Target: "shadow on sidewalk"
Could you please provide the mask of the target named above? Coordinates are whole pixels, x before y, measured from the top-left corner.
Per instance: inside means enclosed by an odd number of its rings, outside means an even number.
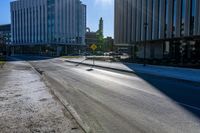
[[[165,95],[176,103],[184,109],[196,116],[199,120],[200,118],[200,85],[199,83],[191,82],[184,81],[176,79],[168,78],[165,77],[148,74],[140,73],[139,71],[135,70],[131,67],[129,65],[123,64],[125,65],[130,69],[134,71],[134,73],[142,79],[144,80],[155,88],[163,94]]]
[[[155,88],[163,94],[167,96],[181,107],[194,115],[200,120],[200,84],[198,83],[188,82],[180,80],[170,78],[166,78],[161,76],[157,76],[153,75],[140,73],[139,71],[133,69],[133,68],[126,64],[124,64],[125,66],[126,67],[131,70],[138,76],[142,79],[144,80]],[[13,56],[13,58],[8,58],[8,61],[16,61],[15,58],[16,58],[21,61],[39,61],[53,59],[53,57],[49,57],[33,56]],[[75,65],[77,66],[82,65],[80,64],[87,60],[83,60],[79,63]],[[93,69],[91,68],[86,71],[92,71]]]

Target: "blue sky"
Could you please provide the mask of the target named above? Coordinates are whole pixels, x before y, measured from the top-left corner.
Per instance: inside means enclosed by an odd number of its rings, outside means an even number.
[[[100,17],[103,17],[104,21],[104,32],[105,36],[112,36],[113,38],[114,26],[114,0],[82,0],[83,3],[87,5],[87,25],[92,31],[96,31],[98,28],[98,22]],[[9,6],[10,1],[15,1],[13,0],[0,0],[0,24],[5,24],[10,23],[10,6]]]

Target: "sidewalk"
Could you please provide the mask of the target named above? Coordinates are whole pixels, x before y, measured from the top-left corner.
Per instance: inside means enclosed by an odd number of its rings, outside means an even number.
[[[137,74],[138,73],[143,73],[148,74],[165,77],[178,79],[188,81],[196,82],[200,82],[200,70],[196,69],[178,68],[174,67],[156,66],[150,65],[144,66],[140,64],[124,63],[117,63],[115,62],[113,63],[101,61],[95,61],[95,66],[100,67],[109,68],[121,71],[132,72]],[[79,63],[87,65],[92,65],[94,61],[90,60],[85,60],[85,58],[80,58],[66,59],[62,58],[63,60],[72,62],[77,63]]]
[[[82,133],[82,131],[79,127],[74,121],[71,116],[62,105],[61,103],[57,101],[55,97],[52,95],[50,91],[41,80],[40,76],[34,71],[28,63],[21,61],[13,61],[5,64],[4,69],[0,69],[0,133],[30,133],[37,132],[60,133]]]

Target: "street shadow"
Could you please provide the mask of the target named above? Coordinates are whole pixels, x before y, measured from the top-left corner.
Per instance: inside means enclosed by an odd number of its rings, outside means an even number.
[[[90,69],[86,69],[86,71],[90,71],[88,72],[95,70],[91,68]]]
[[[88,59],[85,59],[75,65],[76,67],[80,66],[83,62],[87,60]]]
[[[176,103],[181,107],[194,115],[199,119],[200,119],[200,83],[186,81],[169,78],[164,77],[160,76],[156,76],[151,74],[145,74],[135,69],[131,66],[125,63],[123,64],[135,73],[133,74],[135,74],[145,81],[151,85],[156,89],[168,97]],[[7,57],[7,61],[9,62],[16,61],[32,61],[47,60],[55,58],[58,58],[56,57],[35,56],[33,56],[35,55],[17,55],[15,56]],[[86,69],[86,71],[93,71],[93,68],[88,68],[90,69]],[[78,66],[82,63],[78,64],[76,65]],[[148,66],[149,65],[145,66],[148,67]]]
[[[133,68],[126,64],[123,65],[125,65],[129,68],[134,71],[134,73],[142,79],[144,80],[155,88],[163,94],[167,96],[184,109],[196,116],[199,120],[200,118],[200,83],[194,82],[186,81],[170,78],[148,74],[141,73]],[[147,65],[146,67],[148,67]]]

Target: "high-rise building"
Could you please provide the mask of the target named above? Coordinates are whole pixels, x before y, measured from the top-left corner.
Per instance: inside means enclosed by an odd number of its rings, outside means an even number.
[[[146,55],[147,58],[152,59],[156,58],[160,59],[165,58],[172,58],[176,59],[185,58],[189,59],[200,58],[200,18],[200,0],[115,0],[115,36],[114,34],[115,41],[115,45],[120,47],[129,49],[131,52],[139,58],[142,58]],[[144,48],[146,48],[146,54],[144,54]]]
[[[81,0],[19,0],[11,2],[11,18],[12,44],[15,45],[45,45],[45,44],[49,45],[72,46],[81,46],[85,45],[85,40],[86,18],[86,5],[82,4]]]

